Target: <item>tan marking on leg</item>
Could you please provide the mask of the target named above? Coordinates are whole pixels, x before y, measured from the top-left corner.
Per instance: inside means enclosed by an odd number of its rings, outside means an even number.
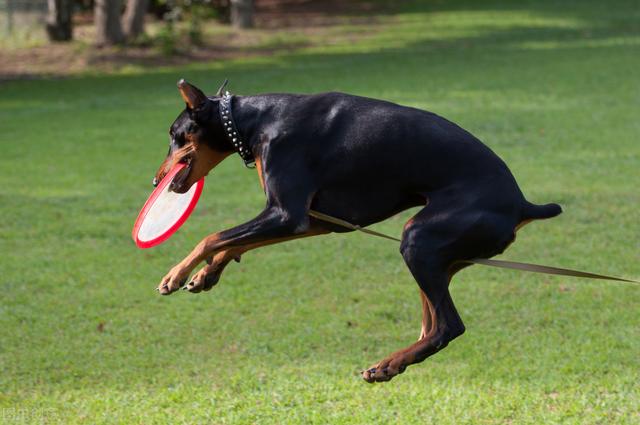
[[[207,247],[219,240],[219,234],[213,234],[204,239],[196,247],[177,267],[190,273],[199,263],[212,256],[212,265],[221,264],[237,257],[250,250],[269,245],[306,237],[329,233],[329,231],[318,227],[319,228],[313,228],[302,234],[268,240],[256,243],[233,247],[216,252],[207,251]],[[207,269],[212,266],[208,265],[203,268]],[[206,274],[208,272],[201,270],[202,274]],[[211,271],[215,270],[214,266]],[[201,278],[204,276],[197,276]]]
[[[405,231],[410,227],[412,226],[415,220],[414,221],[414,217],[411,217],[405,224],[403,227],[403,231]]]
[[[263,190],[264,192],[265,190],[265,185],[263,172],[261,160],[260,156],[256,156],[255,160],[256,168],[259,178],[260,184]]]
[[[250,245],[249,244],[249,249],[254,249],[259,247],[273,244],[287,241],[292,240],[329,233],[329,231],[325,229],[317,228],[313,228],[302,234],[290,236],[262,242]]]
[[[427,297],[421,289],[419,289],[421,299],[422,307],[422,323],[420,336],[418,340],[422,340],[426,338],[434,332],[436,321],[435,313],[432,307],[430,302]]]
[[[180,264],[183,268],[191,270],[201,262],[207,258],[220,252],[228,250],[238,250],[243,252],[260,247],[273,244],[301,238],[311,236],[329,233],[329,231],[318,227],[310,229],[306,232],[301,234],[267,240],[260,242],[245,245],[219,249],[215,248],[216,244],[220,239],[220,233],[216,233],[208,236],[201,241],[186,258],[182,260]]]

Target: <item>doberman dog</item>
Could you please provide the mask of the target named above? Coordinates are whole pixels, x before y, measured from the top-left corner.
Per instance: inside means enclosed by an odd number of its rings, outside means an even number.
[[[198,88],[182,80],[177,85],[187,107],[170,126],[170,150],[154,179],[156,185],[176,162],[189,164],[174,179],[171,189],[181,194],[227,157],[237,152],[246,163],[254,162],[266,197],[266,208],[252,220],[233,228],[208,236],[161,280],[157,290],[167,296],[182,287],[194,293],[211,289],[218,281],[226,265],[249,250],[297,238],[351,230],[309,216],[310,211],[316,211],[363,227],[383,220],[411,207],[425,206],[404,225],[400,252],[420,289],[423,309],[421,334],[417,342],[391,355],[362,373],[367,382],[388,381],[411,364],[418,363],[442,349],[466,330],[447,289],[454,274],[468,265],[465,260],[490,257],[503,252],[514,239],[518,228],[534,219],[545,219],[561,214],[558,204],[536,205],[526,201],[507,165],[492,151],[475,137],[455,124],[433,113],[384,101],[340,93],[233,96],[221,88],[215,96],[208,97]],[[204,260],[207,264],[186,283],[193,269]]]

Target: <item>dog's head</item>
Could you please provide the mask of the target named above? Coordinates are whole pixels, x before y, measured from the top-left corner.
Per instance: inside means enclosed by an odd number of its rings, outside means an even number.
[[[232,145],[227,139],[220,121],[218,108],[220,96],[226,82],[218,91],[217,95],[213,97],[208,97],[199,89],[183,80],[179,80],[178,86],[179,91],[186,104],[186,108],[181,112],[171,126],[169,132],[169,153],[159,168],[153,180],[154,185],[158,184],[175,164],[181,162],[188,165],[176,175],[169,190],[179,193],[186,193],[192,185],[207,174],[212,169],[228,156],[234,152]]]

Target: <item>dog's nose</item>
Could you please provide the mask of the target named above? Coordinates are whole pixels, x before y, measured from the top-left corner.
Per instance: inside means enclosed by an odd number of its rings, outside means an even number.
[[[158,177],[154,177],[152,181],[153,186],[156,187],[157,187],[157,186],[159,182],[157,178]]]

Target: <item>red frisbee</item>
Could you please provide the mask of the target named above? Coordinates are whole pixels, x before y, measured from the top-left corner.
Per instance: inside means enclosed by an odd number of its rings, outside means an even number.
[[[136,219],[132,233],[132,237],[139,248],[148,248],[158,245],[166,240],[181,227],[193,211],[202,192],[204,181],[204,177],[198,181],[183,195],[169,190],[170,184],[178,172],[188,165],[184,163],[177,163],[169,172],[150,195]]]

